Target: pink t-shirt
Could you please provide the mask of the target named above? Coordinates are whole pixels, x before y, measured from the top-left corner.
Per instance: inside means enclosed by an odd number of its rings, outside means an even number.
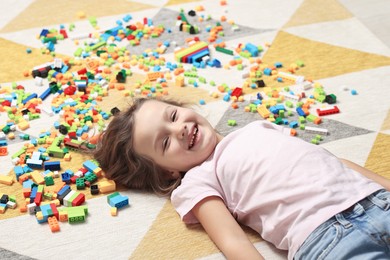
[[[307,237],[314,229],[334,215],[348,208],[360,200],[383,187],[358,173],[346,167],[333,155],[321,147],[304,141],[298,138],[288,136],[290,130],[266,121],[256,121],[226,136],[217,146],[214,152],[208,160],[188,171],[182,181],[181,185],[172,193],[171,200],[173,205],[185,223],[199,223],[191,211],[194,206],[203,199],[210,196],[217,196],[223,199],[227,207],[237,221],[255,230],[266,240],[274,244],[277,248],[289,251],[288,258],[292,259],[295,253]]]

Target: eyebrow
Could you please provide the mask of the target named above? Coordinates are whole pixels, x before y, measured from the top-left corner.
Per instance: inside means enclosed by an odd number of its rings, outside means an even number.
[[[155,152],[160,151],[160,149],[162,154],[163,152],[162,146],[160,141],[161,137],[161,135],[162,131],[159,131],[156,135],[154,141],[154,148]],[[168,113],[171,106],[168,106],[163,110],[162,115],[162,120],[167,121],[167,120],[169,117]],[[159,143],[160,145],[160,146],[158,145]],[[159,147],[161,148],[158,148]]]

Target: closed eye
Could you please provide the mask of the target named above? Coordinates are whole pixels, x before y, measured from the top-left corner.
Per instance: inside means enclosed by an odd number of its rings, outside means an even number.
[[[171,120],[172,122],[176,121],[177,117],[177,110],[174,110],[171,115]]]
[[[163,143],[163,153],[165,151],[168,145],[169,141],[169,137],[165,137],[167,138],[164,138]]]

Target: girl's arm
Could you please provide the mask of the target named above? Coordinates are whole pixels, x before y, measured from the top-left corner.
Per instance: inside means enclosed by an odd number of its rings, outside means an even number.
[[[214,196],[208,197],[199,202],[192,210],[193,213],[202,225],[212,240],[223,253],[227,259],[264,259],[261,255],[249,240],[247,236],[228,210],[221,198]]]
[[[369,170],[359,165],[348,160],[342,159],[339,160],[346,165],[348,167],[360,173],[366,177],[374,181],[383,186],[386,190],[390,191],[390,180]]]

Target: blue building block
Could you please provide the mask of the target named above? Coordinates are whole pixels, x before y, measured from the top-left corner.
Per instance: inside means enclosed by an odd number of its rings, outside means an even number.
[[[298,126],[298,122],[294,121],[292,121],[291,123],[290,121],[290,125],[289,123],[290,128],[297,128]]]
[[[33,203],[36,196],[38,188],[38,186],[34,185],[33,184],[32,189],[30,195],[30,204],[32,201]]]
[[[83,163],[83,167],[87,169],[88,171],[93,172],[94,172],[95,169],[99,167],[93,162],[90,160],[88,160]]]
[[[35,93],[33,93],[31,94],[23,100],[22,101],[23,104],[25,104],[30,100],[38,97],[39,96]]]
[[[44,168],[45,170],[49,170],[53,171],[60,170],[61,166],[60,168],[60,161],[52,161],[48,162],[44,162]]]
[[[25,173],[23,170],[24,169],[20,166],[15,166],[14,168],[14,172],[16,176],[16,180],[19,181],[19,177]]]
[[[49,88],[47,88],[39,97],[40,99],[45,100],[51,93],[51,89]]]
[[[264,75],[270,76],[272,72],[273,71],[269,68],[265,68],[263,71]]]
[[[23,182],[23,185],[22,183],[23,188],[31,188],[33,186],[34,182],[30,179],[27,180]]]
[[[118,192],[114,192],[107,197],[107,201],[111,207],[121,208],[126,206],[129,205],[129,201],[127,196],[123,196]]]
[[[300,117],[301,116],[306,117],[306,115],[302,108],[301,107],[297,107],[296,110],[296,111]]]
[[[258,55],[258,49],[254,44],[248,43],[247,43],[244,48],[244,50],[247,50],[250,54],[251,52],[251,56],[253,57],[257,57]]]
[[[37,169],[41,169],[42,167],[42,160],[32,159],[28,159],[27,158],[26,163],[30,168]]]
[[[70,180],[71,177],[70,174],[69,174],[65,172],[61,174],[62,181],[68,184],[70,184],[71,181]]]

